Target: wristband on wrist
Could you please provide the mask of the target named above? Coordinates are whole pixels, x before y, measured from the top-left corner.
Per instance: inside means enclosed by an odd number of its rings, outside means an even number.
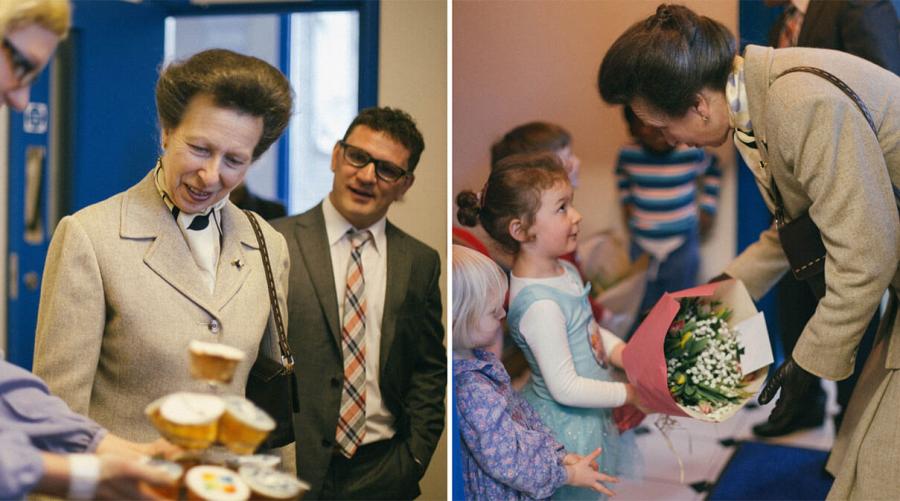
[[[95,494],[100,473],[100,463],[99,459],[96,455],[88,454],[68,454],[69,468],[69,481],[68,498],[80,500],[89,499],[93,499]]]

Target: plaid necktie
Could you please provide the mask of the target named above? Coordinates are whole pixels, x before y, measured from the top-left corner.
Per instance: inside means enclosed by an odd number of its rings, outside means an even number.
[[[791,4],[785,11],[783,15],[783,25],[778,40],[776,48],[797,47],[799,36],[804,19],[804,13]]]
[[[352,230],[348,233],[352,248],[347,270],[342,323],[342,347],[344,366],[344,379],[339,418],[336,431],[336,441],[342,454],[348,458],[352,457],[361,443],[365,433],[366,372],[365,359],[366,348],[365,343],[366,313],[365,284],[361,256],[364,245],[373,237],[369,231],[356,232]]]

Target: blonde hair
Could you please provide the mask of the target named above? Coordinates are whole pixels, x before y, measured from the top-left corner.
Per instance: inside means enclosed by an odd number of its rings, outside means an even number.
[[[71,6],[69,0],[0,0],[0,33],[7,34],[12,31],[32,25],[37,25],[50,31],[62,39],[66,38],[71,22]]]
[[[453,350],[478,348],[482,346],[473,346],[468,334],[478,319],[485,314],[493,302],[490,298],[498,298],[502,301],[506,294],[508,286],[506,275],[494,261],[477,251],[460,245],[453,245],[452,252],[452,346]]]

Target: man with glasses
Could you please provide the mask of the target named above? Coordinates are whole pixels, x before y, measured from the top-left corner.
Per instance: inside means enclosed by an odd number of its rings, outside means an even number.
[[[331,166],[334,176],[332,192],[317,206],[304,214],[274,221],[272,225],[286,236],[290,252],[289,339],[296,358],[300,409],[294,420],[298,476],[311,484],[309,499],[411,499],[419,495],[419,484],[443,430],[446,365],[439,284],[440,264],[438,253],[391,224],[386,218],[389,207],[414,184],[414,172],[425,143],[412,118],[403,111],[386,107],[365,109],[354,119],[343,138],[333,148]]]

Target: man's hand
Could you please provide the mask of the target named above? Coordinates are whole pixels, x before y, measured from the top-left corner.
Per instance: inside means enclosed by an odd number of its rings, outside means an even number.
[[[808,390],[809,386],[816,381],[816,376],[808,372],[798,365],[793,359],[791,357],[780,366],[759,395],[758,402],[764,405],[770,402],[780,388],[781,394],[774,409],[769,417],[771,423],[792,419],[793,415],[803,410],[803,406],[809,403],[802,401]]]

